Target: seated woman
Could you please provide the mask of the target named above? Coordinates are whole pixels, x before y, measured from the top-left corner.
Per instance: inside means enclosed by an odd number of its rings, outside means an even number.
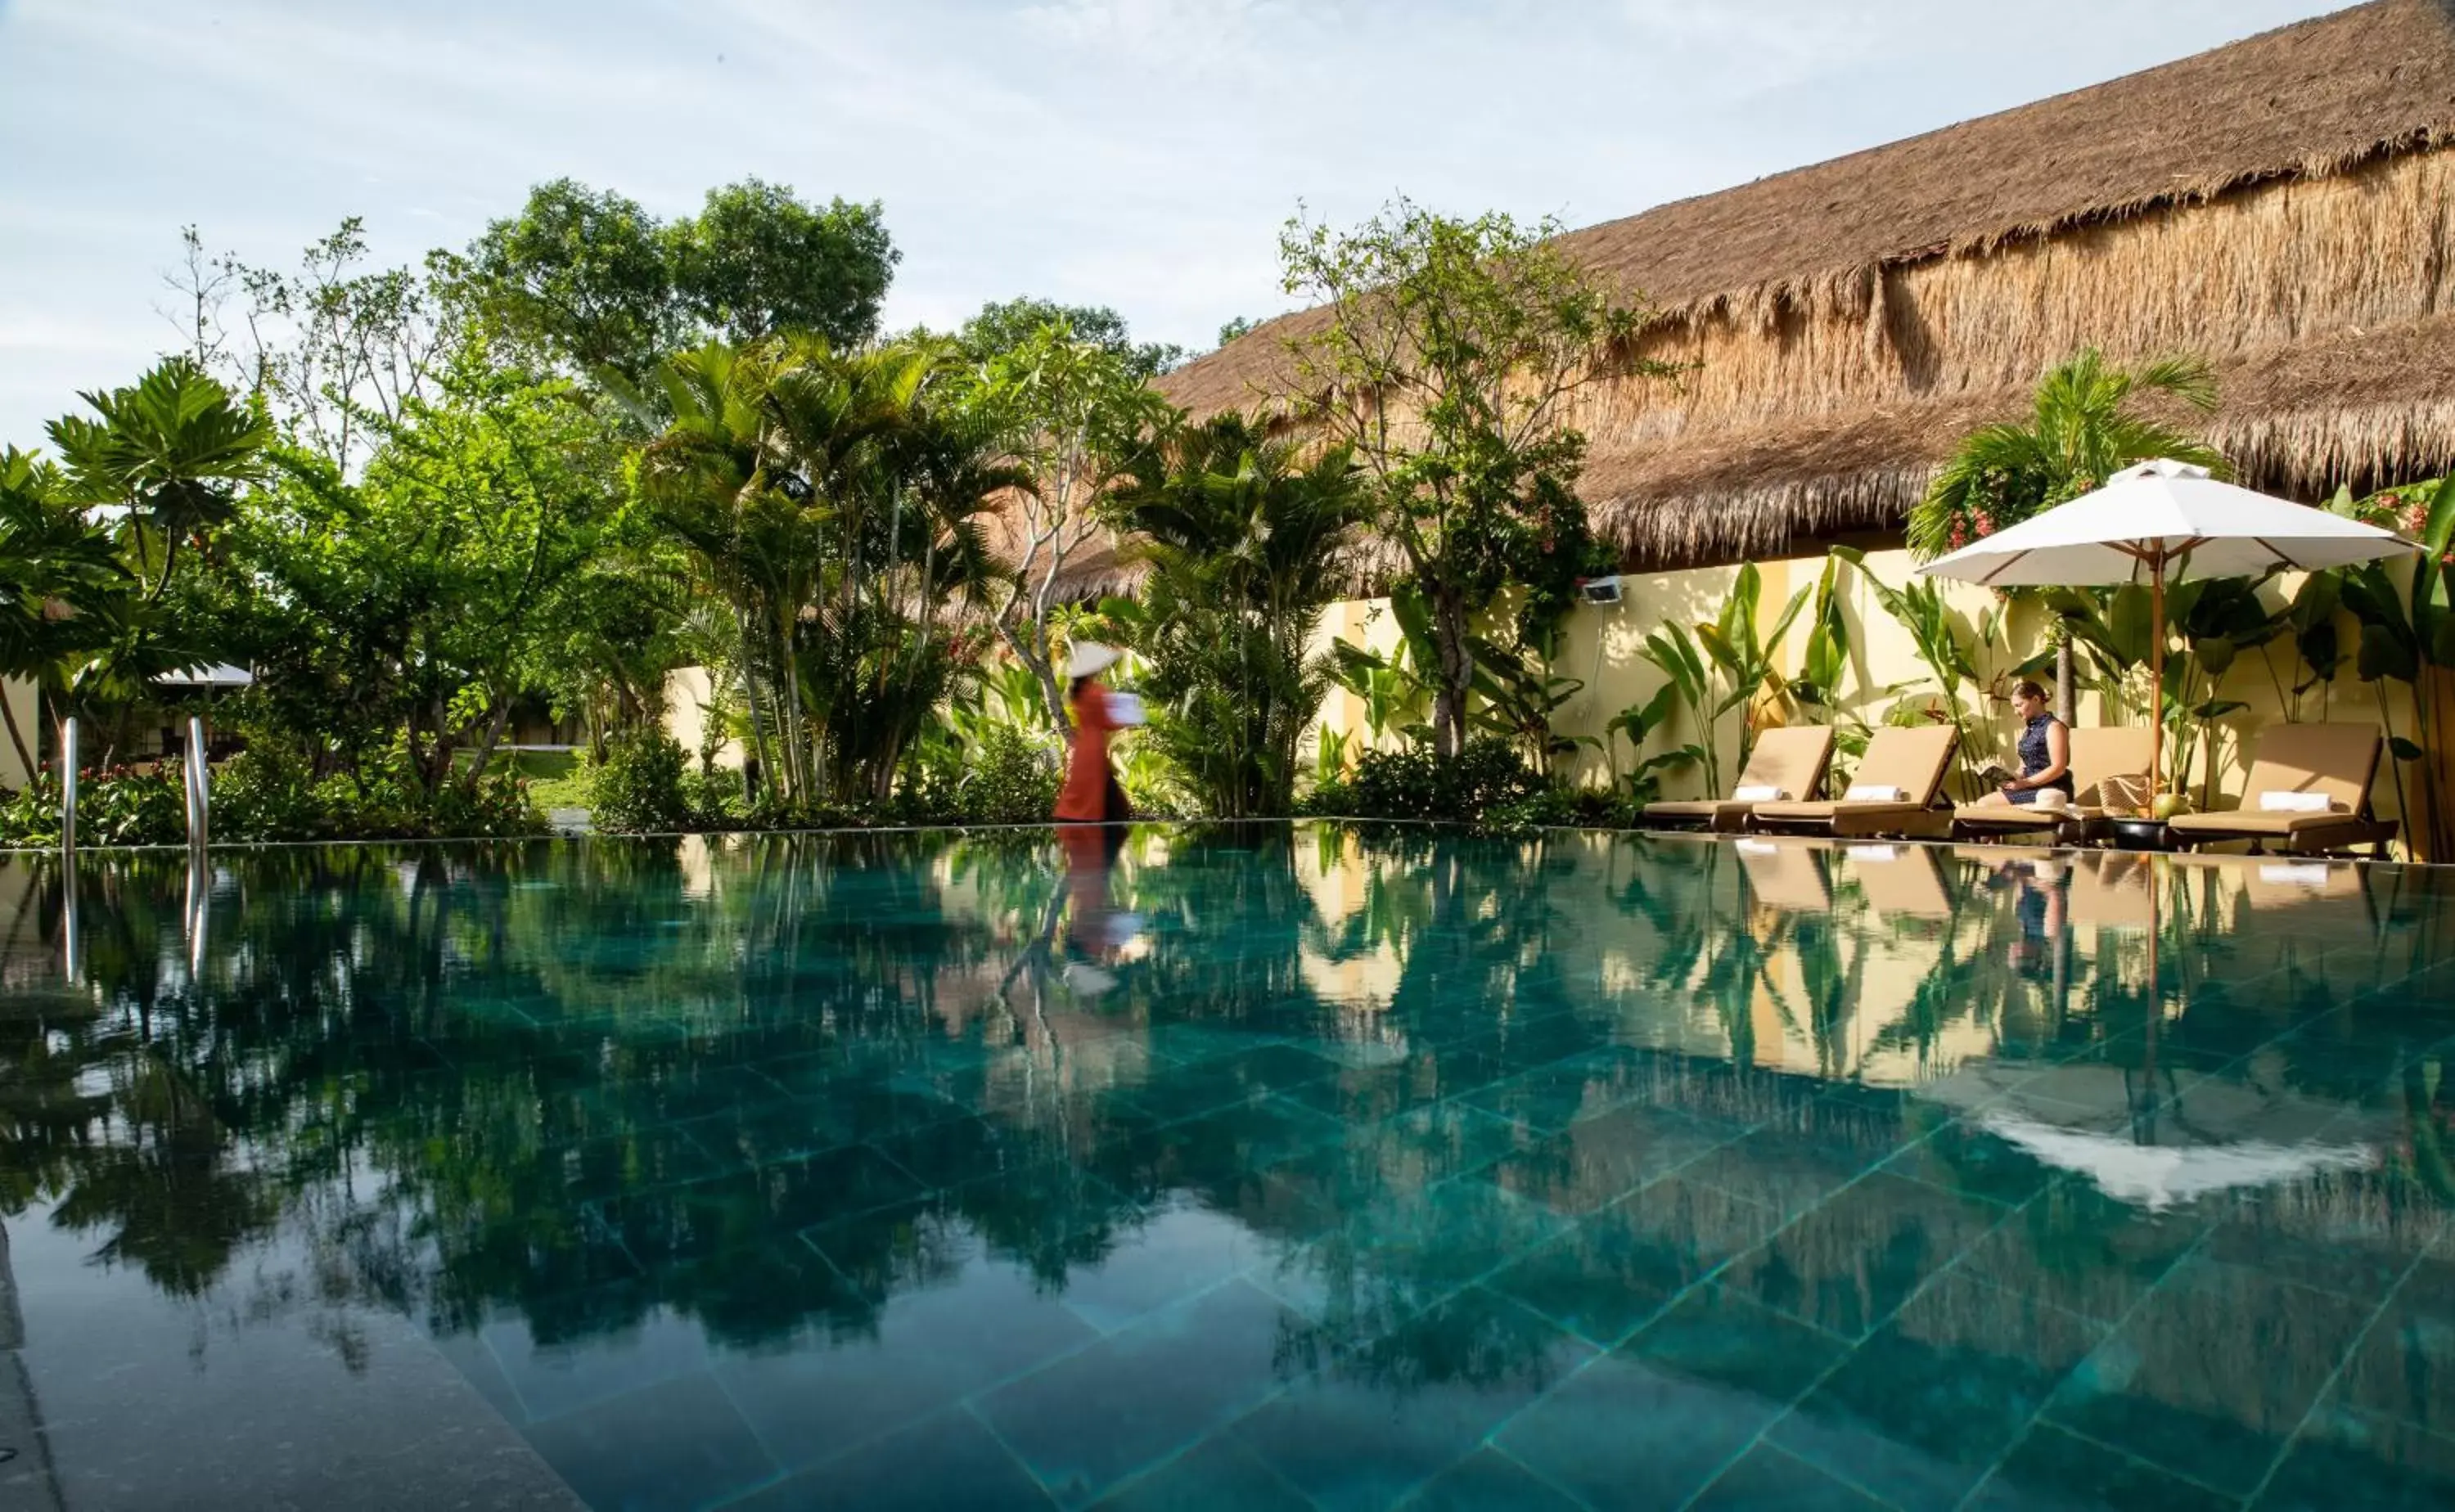
[[[2036,681],[2023,681],[2014,690],[2015,708],[2024,724],[2017,746],[2023,775],[2001,784],[2002,796],[2012,804],[2032,805],[2039,801],[2040,795],[2049,789],[2060,794],[2063,804],[2072,802],[2075,788],[2070,772],[2070,733],[2068,727],[2049,711],[2045,692]]]

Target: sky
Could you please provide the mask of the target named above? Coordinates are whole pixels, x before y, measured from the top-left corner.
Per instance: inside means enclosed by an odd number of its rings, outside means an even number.
[[[985,302],[1025,293],[1116,307],[1141,337],[1208,349],[1222,321],[1282,312],[1276,235],[1291,213],[1351,224],[1400,192],[1436,209],[1591,224],[2080,87],[2337,8],[2328,0],[0,0],[0,441],[31,446],[78,391],[126,382],[179,340],[164,279],[192,223],[210,251],[284,266],[346,215],[363,216],[375,258],[396,263],[467,242],[550,177],[620,190],[661,216],[693,212],[707,189],[754,174],[815,199],[879,200],[902,254],[885,323],[952,326]]]

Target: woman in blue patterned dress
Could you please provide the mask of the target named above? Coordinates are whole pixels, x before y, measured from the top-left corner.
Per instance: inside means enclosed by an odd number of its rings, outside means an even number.
[[[2023,775],[2001,784],[2004,796],[2014,804],[2032,805],[2038,802],[2041,792],[2051,789],[2059,792],[2066,804],[2075,796],[2070,769],[2070,734],[2067,726],[2049,711],[2045,692],[2036,681],[2022,681],[2014,692],[2015,707],[2024,725],[2017,746]]]

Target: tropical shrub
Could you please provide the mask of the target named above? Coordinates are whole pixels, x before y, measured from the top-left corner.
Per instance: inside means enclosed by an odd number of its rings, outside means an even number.
[[[274,742],[254,743],[216,770],[212,780],[212,833],[216,840],[254,841],[290,841],[339,837],[335,804],[318,787],[308,763],[294,751]]]
[[[84,772],[79,781],[78,837],[80,845],[153,845],[181,843],[187,838],[184,784],[177,763],[167,763],[153,772],[140,773],[122,766]],[[0,804],[0,845],[51,847],[59,843],[62,796],[56,779],[48,774]]]
[[[938,817],[985,824],[1025,824],[1048,822],[1053,816],[1061,776],[1045,749],[1017,726],[998,724],[985,727],[964,777],[952,792],[952,804]]]
[[[1370,819],[1479,823],[1491,812],[1534,800],[1551,789],[1542,776],[1529,767],[1514,745],[1506,739],[1489,736],[1471,741],[1460,756],[1443,757],[1430,748],[1366,752],[1357,758],[1352,778],[1320,784],[1307,797],[1302,811],[1312,815]]]
[[[620,733],[609,741],[605,759],[594,768],[591,778],[591,820],[596,829],[619,833],[664,833],[691,827],[695,815],[683,783],[690,757],[679,741],[659,731],[638,730]]]
[[[1639,827],[1644,800],[1622,791],[1553,783],[1522,797],[1505,799],[1488,808],[1479,822],[1490,829],[1555,828],[1626,829]]]

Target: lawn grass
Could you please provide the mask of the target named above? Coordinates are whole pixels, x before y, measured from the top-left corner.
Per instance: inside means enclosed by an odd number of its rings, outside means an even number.
[[[577,752],[518,751],[503,753],[495,759],[497,767],[508,762],[529,780],[532,799],[540,811],[589,807],[589,771]]]

